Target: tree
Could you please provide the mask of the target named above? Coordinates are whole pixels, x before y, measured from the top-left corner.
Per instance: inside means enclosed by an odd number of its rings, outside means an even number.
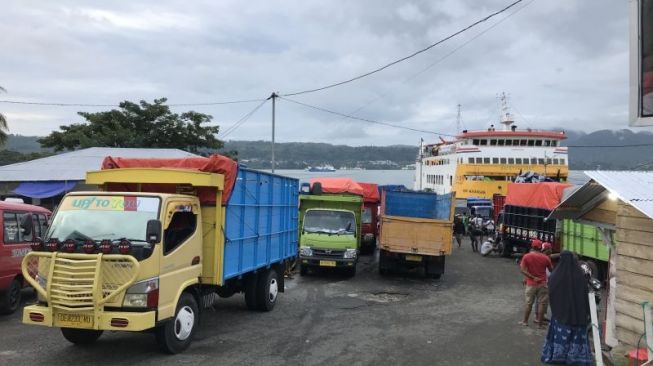
[[[1,113],[0,114],[0,146],[5,144],[8,138],[7,131],[8,133],[8,125],[6,117]],[[5,91],[7,90],[0,86],[0,92],[7,92]]]
[[[155,99],[153,105],[143,100],[138,104],[127,101],[120,103],[119,108],[108,111],[91,113],[85,112],[77,112],[85,119],[87,123],[74,123],[67,126],[60,126],[61,131],[56,131],[37,141],[45,148],[53,148],[57,151],[94,147],[170,148],[179,148],[195,153],[201,150],[222,148],[223,142],[215,138],[219,130],[219,126],[203,126],[211,121],[212,116],[192,111],[179,114],[171,112],[169,107],[165,103],[167,98]]]

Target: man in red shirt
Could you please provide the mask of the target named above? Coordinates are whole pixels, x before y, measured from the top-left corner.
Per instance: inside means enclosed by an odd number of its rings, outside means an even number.
[[[548,294],[546,270],[552,271],[553,267],[550,258],[541,252],[542,242],[537,239],[533,239],[531,245],[531,251],[522,257],[520,267],[522,273],[526,278],[525,294],[526,302],[523,321],[518,324],[527,326],[533,304],[537,300],[538,307],[537,316],[537,323],[542,327],[542,321],[548,305]]]

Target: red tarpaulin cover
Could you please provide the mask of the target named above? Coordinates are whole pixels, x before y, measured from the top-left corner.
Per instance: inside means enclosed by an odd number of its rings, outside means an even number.
[[[229,198],[235,182],[238,170],[238,164],[230,158],[215,154],[208,157],[170,158],[163,159],[149,158],[124,158],[107,156],[103,161],[101,169],[133,168],[159,168],[182,169],[213,173],[224,174],[224,190],[222,196],[222,204],[225,205]],[[173,185],[163,184],[146,184],[141,187],[141,191],[150,192],[175,193],[177,188]],[[201,203],[208,204],[215,204],[216,191],[208,187],[204,188],[200,187],[198,190],[198,196]],[[109,189],[115,190],[136,191],[135,186],[130,184],[112,184]]]
[[[323,193],[349,193],[357,195],[364,196],[364,191],[363,187],[356,182],[349,178],[314,178],[310,179],[310,185],[312,189],[314,183],[318,182],[321,183]]]
[[[379,202],[380,200],[378,189],[378,185],[373,183],[369,183],[357,182],[363,189],[364,202]]]
[[[570,186],[570,184],[546,182],[541,183],[510,183],[508,186],[508,191],[504,205],[509,205],[531,207],[552,210],[560,203],[564,189]]]

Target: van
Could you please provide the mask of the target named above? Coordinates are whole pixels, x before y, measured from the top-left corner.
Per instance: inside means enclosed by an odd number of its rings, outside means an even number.
[[[21,305],[21,291],[25,284],[21,271],[21,265],[23,258],[31,249],[31,244],[35,238],[40,237],[46,231],[48,218],[52,214],[49,210],[33,205],[0,201],[0,314],[11,314]]]

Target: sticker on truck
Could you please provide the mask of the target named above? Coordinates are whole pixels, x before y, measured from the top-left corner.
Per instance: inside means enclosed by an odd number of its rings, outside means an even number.
[[[150,212],[158,212],[159,199],[155,197],[116,196],[74,196],[63,201],[59,209],[64,211],[75,210],[89,210],[112,211],[127,211]]]

